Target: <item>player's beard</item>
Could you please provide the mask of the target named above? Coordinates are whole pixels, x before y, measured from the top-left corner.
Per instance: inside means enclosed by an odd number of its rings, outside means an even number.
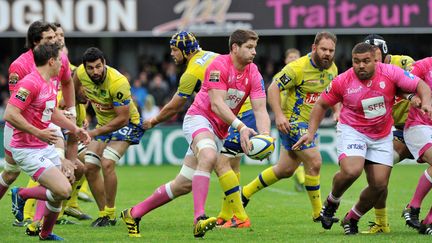
[[[104,71],[103,72],[100,76],[98,75],[89,76],[93,83],[97,84],[98,85],[102,84],[106,76],[106,67],[104,67]],[[100,78],[95,78],[98,77]]]
[[[331,67],[332,65],[334,60],[334,56],[330,58],[320,58],[318,54],[315,52],[316,53],[312,53],[312,58],[316,66],[320,68],[321,69],[327,69]]]
[[[364,70],[364,72],[360,72],[360,70],[355,70],[355,72],[356,76],[360,79],[359,80],[365,81],[363,80],[369,80],[373,77],[375,70],[370,71],[372,72],[367,72],[367,70]]]

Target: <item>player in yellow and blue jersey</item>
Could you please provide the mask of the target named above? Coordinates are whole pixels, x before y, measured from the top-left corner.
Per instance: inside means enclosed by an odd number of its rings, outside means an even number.
[[[327,32],[320,32],[315,36],[315,40],[312,46],[312,52],[285,66],[275,77],[268,90],[269,103],[272,109],[275,114],[276,124],[279,131],[281,142],[280,156],[277,164],[261,172],[258,177],[242,188],[242,199],[246,204],[252,195],[262,189],[273,184],[283,178],[291,177],[301,162],[304,162],[305,169],[306,173],[305,178],[305,187],[312,205],[313,212],[312,217],[315,222],[321,222],[320,211],[322,207],[320,188],[320,169],[322,161],[320,153],[314,141],[310,144],[302,146],[299,150],[293,150],[292,147],[307,130],[311,110],[321,93],[337,74],[337,68],[333,61],[337,40],[334,34]],[[281,107],[280,92],[287,90],[288,94],[285,105],[286,109],[282,111]]]
[[[395,97],[395,103],[393,107],[392,115],[395,129],[393,133],[394,163],[397,163],[408,158],[412,159],[414,158],[407,148],[403,135],[403,131],[406,119],[407,119],[410,102],[408,99],[403,99],[399,97]],[[375,34],[370,34],[363,41],[375,46],[376,46],[376,57],[377,61],[395,65],[409,72],[414,63],[414,59],[405,55],[390,55],[389,53],[387,44],[385,40],[382,36]],[[363,233],[389,233],[390,231],[386,206],[387,190],[380,198],[374,206],[375,212],[375,220],[371,223],[370,228],[366,231],[361,232]],[[415,214],[417,214],[417,220],[419,210],[416,209],[406,208],[403,213],[407,222],[416,218]]]
[[[188,99],[192,97],[194,93],[198,92],[204,80],[205,71],[208,66],[218,54],[208,51],[202,50],[195,35],[193,33],[185,31],[181,31],[171,36],[170,43],[171,55],[176,65],[186,65],[186,68],[180,79],[177,91],[168,104],[166,104],[156,116],[148,120],[143,121],[143,128],[150,129],[158,124],[168,120],[183,109]],[[139,224],[142,217],[149,212],[169,202],[178,197],[186,194],[191,191],[192,183],[192,179],[197,163],[196,159],[193,154],[186,154],[184,159],[182,168],[174,180],[164,184],[157,188],[154,193],[138,204],[121,212],[121,217],[127,226],[130,237],[140,237]]]
[[[116,221],[115,208],[115,198],[117,190],[117,177],[115,171],[115,166],[130,145],[138,144],[144,132],[140,115],[132,100],[129,81],[119,72],[115,69],[106,65],[104,54],[98,48],[92,47],[85,51],[82,59],[82,63],[76,70],[73,78],[78,90],[82,86],[85,96],[90,102],[96,114],[97,124],[96,128],[88,132],[93,139],[87,147],[85,156],[86,172],[86,177],[99,209],[99,216],[92,224],[93,227],[100,227],[104,226],[115,225]],[[100,168],[103,172],[103,179],[100,174]]]

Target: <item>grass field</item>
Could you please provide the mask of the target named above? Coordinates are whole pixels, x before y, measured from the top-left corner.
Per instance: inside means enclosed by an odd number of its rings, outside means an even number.
[[[251,229],[216,229],[206,234],[205,240],[210,242],[349,242],[432,242],[432,237],[420,235],[415,231],[406,227],[400,213],[411,197],[420,174],[425,170],[426,166],[404,165],[399,165],[394,168],[390,183],[388,203],[389,217],[392,233],[383,235],[370,235],[344,236],[340,225],[334,225],[331,231],[324,231],[319,223],[313,223],[311,219],[311,207],[306,194],[293,191],[293,179],[283,180],[253,196],[247,208],[252,224]],[[54,232],[71,242],[195,242],[192,233],[193,206],[191,193],[174,201],[144,216],[141,225],[142,238],[132,239],[128,237],[125,225],[120,220],[115,227],[99,228],[90,228],[90,221],[80,221],[78,225],[55,226]],[[139,202],[152,193],[155,188],[173,178],[178,173],[179,167],[171,166],[150,166],[148,167],[121,167],[117,168],[119,179],[117,199],[117,212]],[[39,241],[36,237],[32,238],[24,234],[24,228],[11,227],[13,216],[10,212],[10,196],[6,195],[0,202],[0,242],[26,242]],[[344,195],[341,206],[337,213],[338,217],[343,217],[356,201],[361,190],[366,183],[363,175]],[[221,193],[216,176],[213,175],[206,209],[208,215],[215,216],[220,208]],[[326,165],[322,167],[321,184],[323,198],[327,195],[331,186],[332,175],[339,169],[334,165]],[[241,182],[246,183],[255,177],[266,166],[242,166]],[[94,217],[98,214],[96,204],[80,202],[81,207]],[[360,220],[359,227],[360,231],[367,229],[368,221],[373,220],[374,215],[372,210]],[[426,215],[432,203],[432,196],[429,195],[423,203],[422,218]],[[27,177],[22,174],[15,185],[26,185]]]

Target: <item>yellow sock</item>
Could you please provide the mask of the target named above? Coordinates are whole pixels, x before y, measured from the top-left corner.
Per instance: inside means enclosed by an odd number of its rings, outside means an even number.
[[[298,182],[301,184],[304,184],[305,182],[305,172],[304,167],[301,163],[301,165],[299,165],[295,172],[294,172]]]
[[[383,226],[387,226],[388,224],[388,219],[387,212],[386,208],[379,209],[375,208],[375,219],[376,223]]]
[[[92,194],[89,188],[88,182],[85,177],[86,176],[83,176],[84,180],[82,185],[80,189],[80,191],[90,196],[92,196]]]
[[[36,207],[36,199],[27,199],[25,204],[23,212],[24,215],[24,219],[33,219],[35,213]],[[29,188],[34,187],[39,185],[39,183],[30,179],[26,187]]]
[[[115,214],[116,209],[115,207],[111,208],[110,208],[107,206],[105,206],[104,210],[106,214],[106,216],[110,216],[108,217],[112,220],[116,219],[116,212]]]
[[[233,215],[233,213],[231,209],[227,200],[226,199],[225,194],[223,194],[223,198],[222,203],[221,210],[218,215],[217,217],[222,219],[227,220],[231,219]],[[240,172],[235,173],[235,174],[239,182],[240,182]]]
[[[239,184],[238,179],[234,171],[231,170],[219,177],[219,181],[226,198],[225,201],[228,205],[234,215],[241,220],[244,220],[248,218],[247,214],[246,213],[242,204],[240,193],[240,188]]]
[[[103,210],[98,212],[98,216],[99,218],[102,217],[106,216],[108,214],[104,211],[106,210]]]
[[[67,202],[66,206],[74,208],[78,208],[78,194],[83,183],[85,179],[84,175],[80,180],[75,182],[72,186],[72,191],[70,199]]]
[[[252,195],[265,187],[269,186],[273,184],[279,180],[274,173],[273,168],[273,166],[266,169],[259,174],[257,178],[256,178],[251,182],[247,185],[243,187],[243,194],[246,198],[250,198]]]
[[[313,218],[315,218],[319,217],[322,206],[321,198],[320,185],[320,175],[315,176],[307,175],[306,173],[305,178],[305,187],[312,205],[313,214]]]

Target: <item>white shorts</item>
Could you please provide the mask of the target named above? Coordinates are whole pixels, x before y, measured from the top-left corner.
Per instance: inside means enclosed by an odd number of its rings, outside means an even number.
[[[15,129],[7,124],[5,124],[4,129],[4,141],[3,141],[5,153],[9,155],[11,155],[11,149],[10,144],[12,139],[13,133],[13,129]]]
[[[337,134],[337,152],[339,161],[348,156],[360,156],[372,162],[389,166],[393,167],[393,134],[391,133],[387,136],[383,138],[375,140],[359,132],[353,128],[347,125],[338,123],[336,132]]]
[[[217,153],[218,153],[222,150],[223,144],[222,140],[217,137],[214,133],[213,128],[209,121],[204,117],[199,115],[187,115],[184,117],[183,126],[183,131],[186,139],[189,145],[186,155],[194,155],[194,154],[191,148],[191,145],[195,136],[200,133],[205,131],[209,131],[210,132],[214,135],[215,141],[217,148]]]
[[[423,125],[417,125],[415,126],[409,127],[408,129],[404,129],[404,137],[405,143],[411,153],[414,157],[415,161],[422,157],[423,154],[431,147],[432,147],[432,128],[431,126]]]
[[[54,145],[49,146],[41,149],[29,148],[11,148],[13,158],[16,162],[26,174],[30,176],[37,182],[39,178],[47,169],[54,167],[61,168],[61,162],[57,152],[56,151]]]

